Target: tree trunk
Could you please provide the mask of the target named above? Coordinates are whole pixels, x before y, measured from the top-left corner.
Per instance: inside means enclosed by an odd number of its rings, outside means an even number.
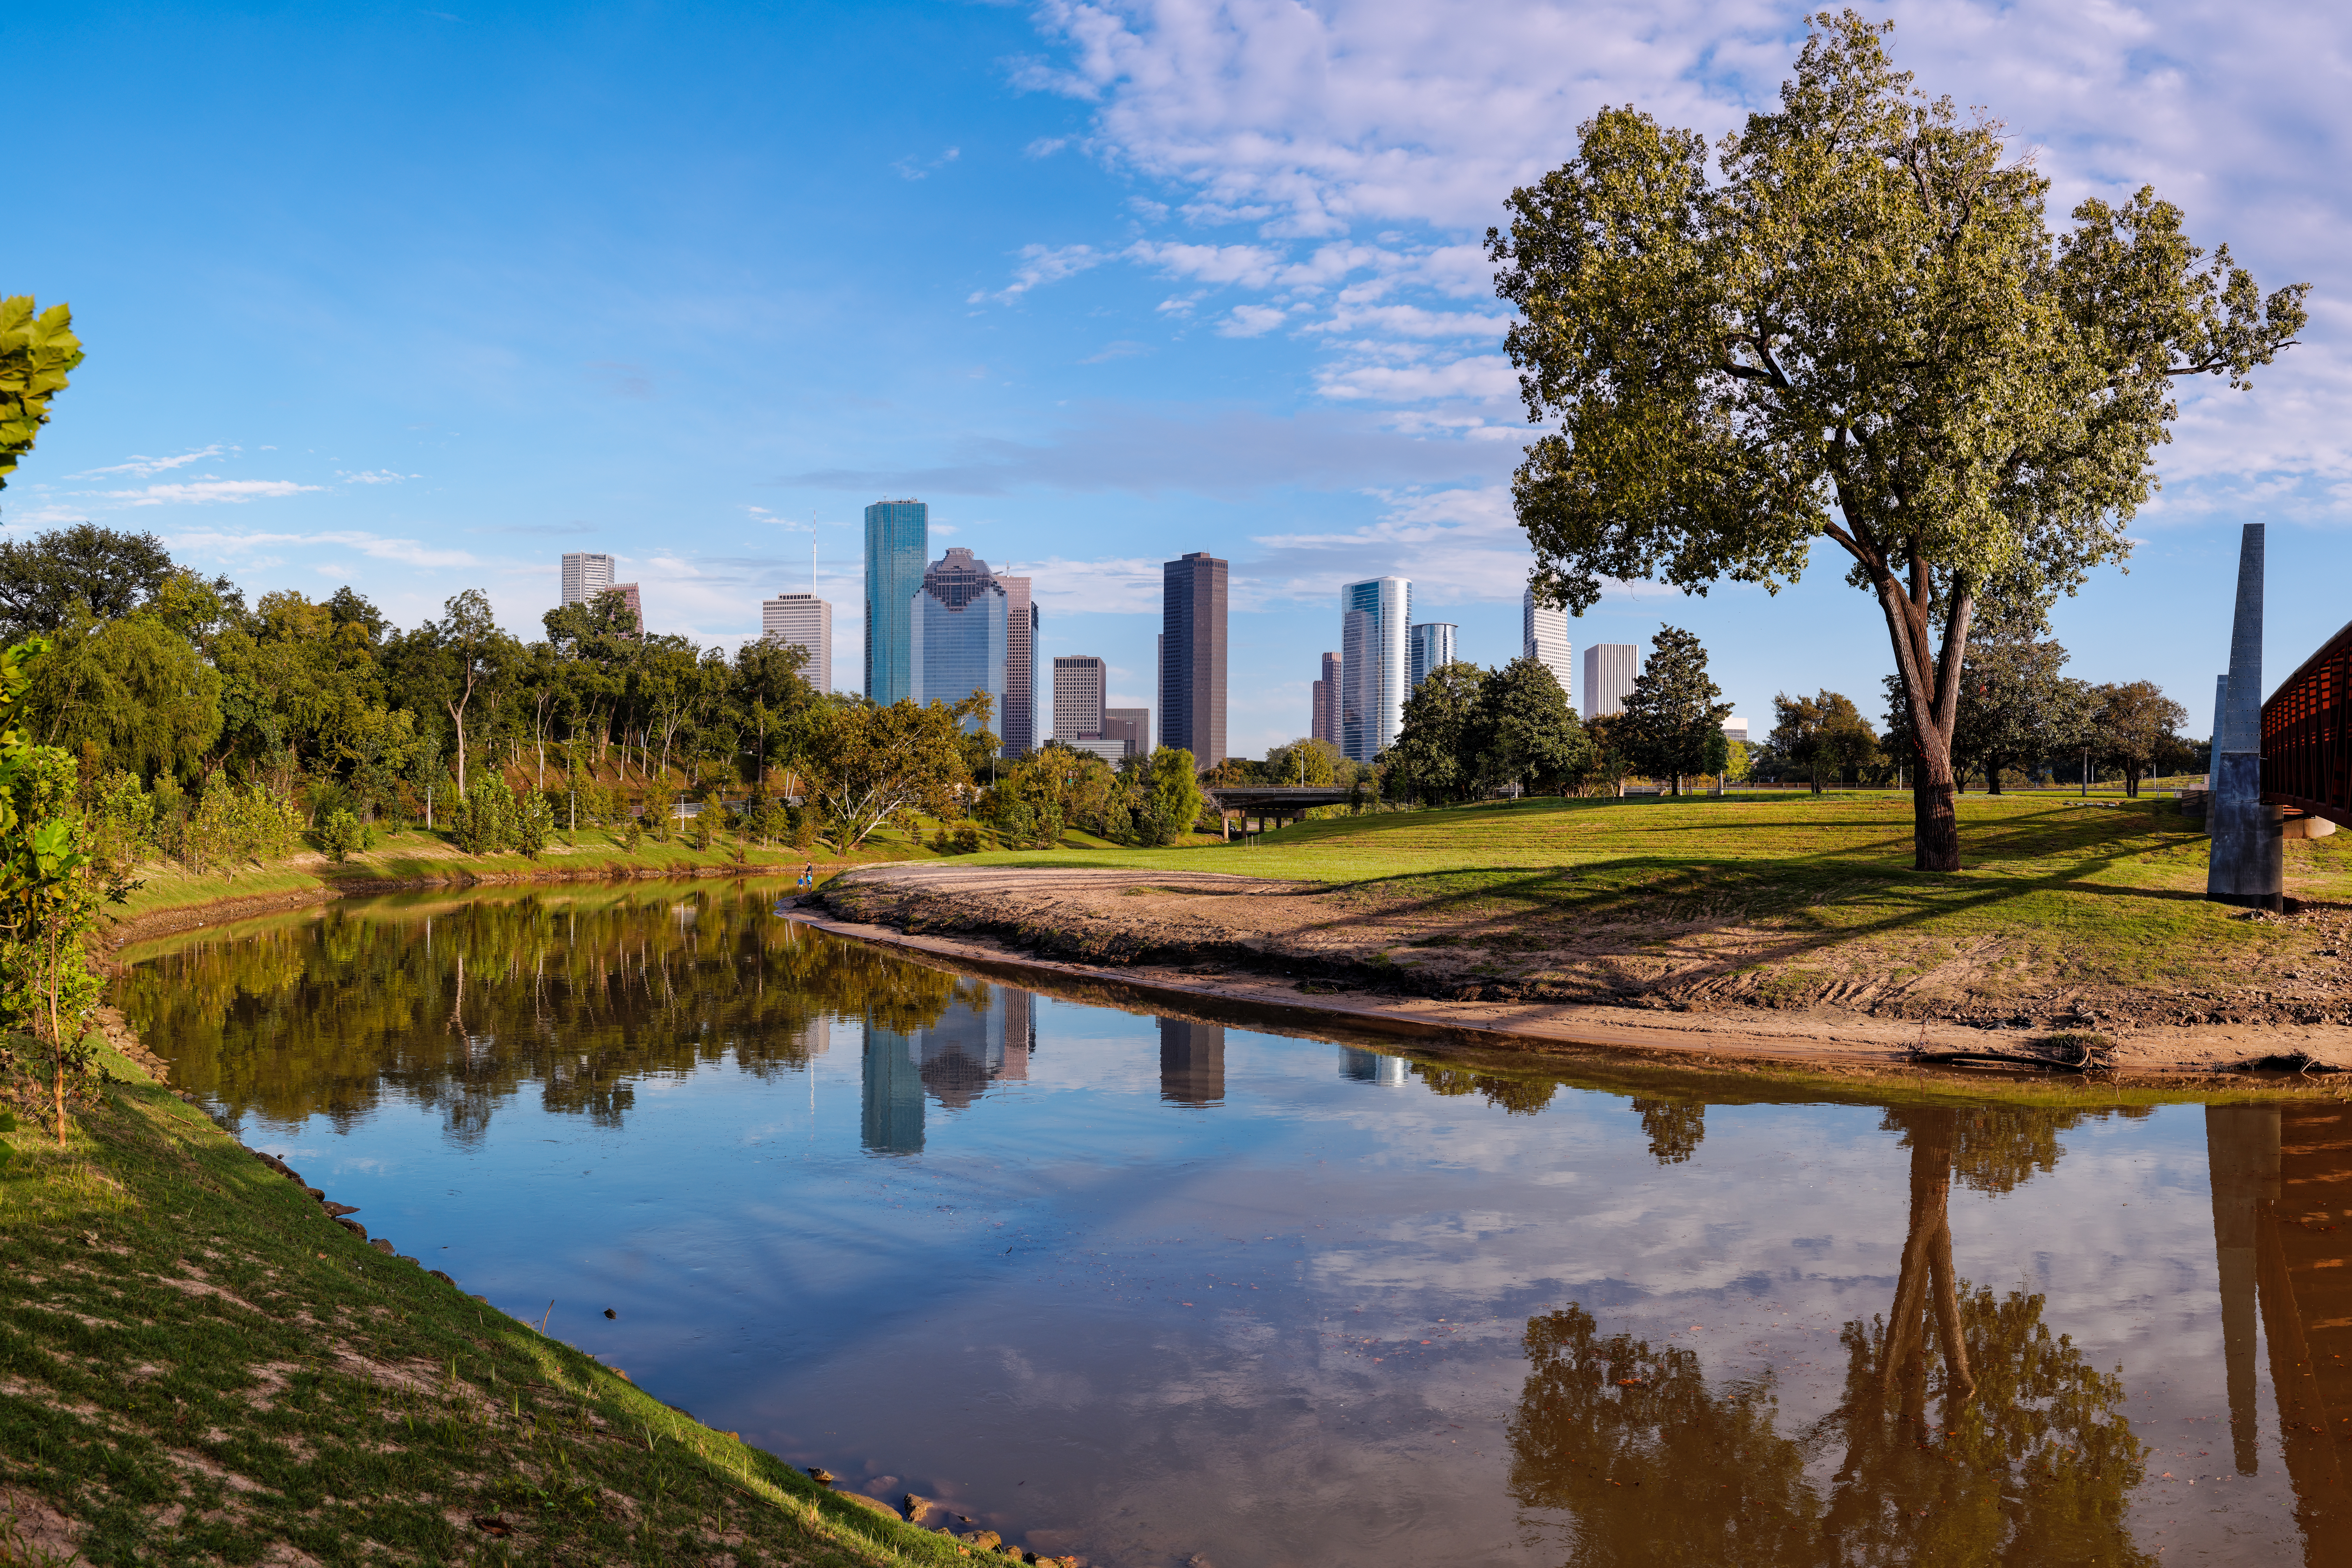
[[[1822,794],[1819,765],[1815,764],[1809,769],[1809,779],[1811,794],[1817,796]]]
[[[1988,784],[1988,795],[1999,795],[2002,794],[2001,784],[2001,764],[1997,759],[1986,762],[1985,768]]]
[[[1959,676],[1973,605],[1973,591],[1957,584],[1941,652],[1932,649],[1926,590],[1906,597],[1898,580],[1887,574],[1876,583],[1911,714],[1914,748],[1915,868],[1926,871],[1960,870],[1951,745],[1958,713]]]
[[[457,784],[462,797],[466,788],[467,748],[463,703],[449,703],[448,707],[453,716],[457,749]]]

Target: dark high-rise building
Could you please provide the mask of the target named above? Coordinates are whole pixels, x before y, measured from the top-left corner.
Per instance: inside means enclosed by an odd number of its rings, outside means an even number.
[[[1030,577],[998,574],[997,580],[1006,593],[1008,605],[1005,687],[999,721],[1003,754],[1010,759],[1025,756],[1039,744],[1036,720],[1037,679],[1035,655],[1040,619]]]
[[[1161,1016],[1157,1020],[1160,1045],[1160,1091],[1162,1101],[1200,1107],[1218,1103],[1224,1098],[1224,1026]]]
[[[1163,629],[1160,647],[1160,744],[1191,751],[1200,770],[1211,769],[1225,757],[1227,563],[1203,552],[1193,552],[1164,564]]]
[[[911,661],[913,598],[922,584],[928,556],[928,505],[917,500],[881,500],[865,509],[865,602],[864,690],[871,701],[882,706],[912,697]]]
[[[1341,657],[1339,652],[1326,652],[1321,655],[1322,679],[1314,682],[1310,738],[1339,748],[1342,742],[1340,713]]]

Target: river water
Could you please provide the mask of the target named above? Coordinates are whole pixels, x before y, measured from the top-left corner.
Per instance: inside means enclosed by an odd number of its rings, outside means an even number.
[[[1559,1075],[1298,1037],[1238,1013],[1218,1023],[1075,1003],[914,963],[776,916],[773,888],[702,886],[353,902],[205,931],[135,951],[118,999],[178,1080],[400,1247],[719,1427],[881,1498],[922,1492],[1016,1543],[1114,1565],[2337,1563],[2350,1557],[2352,1153],[2336,1103],[2042,1110],[1839,1099],[1725,1079]]]

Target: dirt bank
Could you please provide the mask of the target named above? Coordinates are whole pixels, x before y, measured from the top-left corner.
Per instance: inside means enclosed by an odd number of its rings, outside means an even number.
[[[100,947],[108,955],[133,943],[185,931],[351,898],[448,889],[721,877],[779,877],[795,874],[798,866],[757,863],[646,868],[605,865],[580,867],[550,866],[541,870],[521,872],[469,872],[456,868],[446,874],[325,879],[317,885],[248,895],[228,895],[141,912],[107,929]],[[819,863],[820,876],[833,868]]]
[[[1534,932],[1525,926],[1496,927],[1345,889],[1217,874],[919,864],[853,868],[826,886],[819,924],[965,964],[1015,967],[1042,980],[1111,982],[1167,996],[1278,1009],[1357,1029],[1522,1048],[1595,1047],[1738,1060],[1890,1067],[1954,1058],[2000,1057],[2071,1066],[2088,1058],[2125,1073],[2199,1075],[2284,1066],[2352,1070],[2352,1024],[2339,983],[2290,973],[2195,1011],[2178,996],[2074,993],[1972,1010],[1963,997],[1931,1012],[1906,998],[1793,1005],[1772,985],[1727,984],[1726,964],[1662,969],[1646,975],[1626,961],[1624,932]],[[1491,954],[1527,952],[1540,942],[1541,983],[1491,978]],[[2344,911],[2326,908],[2284,918],[2321,926],[2343,922]]]

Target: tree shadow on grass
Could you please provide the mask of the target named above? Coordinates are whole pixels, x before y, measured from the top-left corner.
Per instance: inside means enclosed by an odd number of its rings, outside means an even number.
[[[1674,990],[1686,991],[1746,970],[1783,963],[1848,944],[1900,935],[1935,922],[1983,917],[2033,896],[2063,892],[2201,903],[2200,892],[2096,880],[2102,876],[2173,845],[2148,839],[2147,826],[2125,816],[2069,814],[2084,828],[2053,846],[2047,828],[2030,837],[2031,852],[2002,857],[2000,838],[2023,850],[2024,832],[1975,836],[1980,853],[2025,864],[2065,862],[2041,874],[2010,873],[1990,881],[1986,865],[1958,874],[1916,872],[1894,858],[1910,848],[1908,833],[1806,853],[1694,866],[1687,858],[1626,854],[1534,871],[1516,867],[1471,867],[1364,879],[1327,890],[1371,895],[1375,908],[1323,921],[1316,930],[1335,933],[1406,920],[1439,926],[1496,928],[1490,944],[1526,950],[1526,920],[1535,914],[1566,915],[1578,924],[1559,944],[1598,961],[1654,952],[1663,926],[1680,935],[1701,935],[1822,907],[1849,909],[1865,901],[1900,906],[1875,919],[1780,933],[1736,955],[1685,963],[1671,977]],[[1605,940],[1612,928],[1622,929],[1622,942]],[[1432,880],[1458,885],[1426,892]],[[2032,815],[2055,817],[2063,807]]]

